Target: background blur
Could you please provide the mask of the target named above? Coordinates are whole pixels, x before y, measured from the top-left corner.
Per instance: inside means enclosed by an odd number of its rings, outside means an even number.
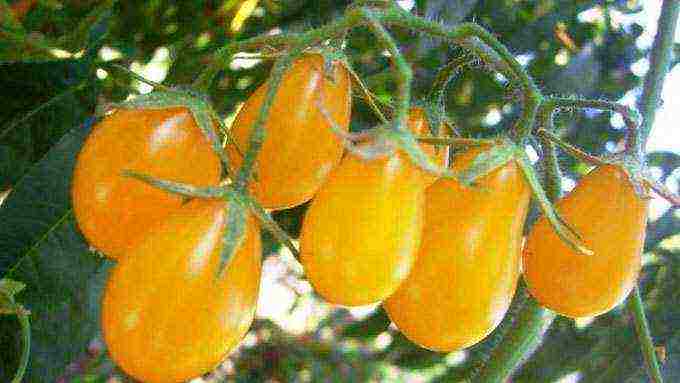
[[[263,0],[186,1],[0,0],[0,197],[46,161],[53,161],[70,130],[80,128],[98,107],[152,90],[110,65],[120,64],[151,80],[173,85],[190,83],[206,63],[211,52],[233,40],[282,31],[300,31],[326,23],[342,13],[349,1]],[[292,256],[265,235],[266,254],[257,320],[239,349],[215,372],[199,381],[267,381],[271,382],[346,381],[456,381],[472,375],[508,328],[513,313],[486,341],[459,353],[441,354],[417,348],[391,327],[383,310],[374,306],[348,310],[324,304],[314,295]],[[400,2],[400,6],[448,25],[474,20],[493,32],[519,58],[546,93],[618,100],[633,106],[640,94],[641,79],[648,69],[647,55],[655,33],[660,0],[421,0]],[[97,334],[97,301],[108,265],[90,255],[77,233],[65,223],[29,250],[34,266],[18,261],[0,262],[0,277],[9,266],[32,283],[18,298],[34,313],[34,370],[26,381],[95,382],[127,381],[106,358]],[[617,309],[604,316],[576,321],[558,317],[539,349],[516,373],[512,382],[647,382],[633,326],[625,310]],[[641,287],[654,340],[664,363],[666,381],[680,381],[680,213],[655,198],[646,243]],[[519,115],[502,76],[491,75],[473,64],[451,83],[447,110],[461,133],[480,138],[508,127]],[[648,147],[648,161],[656,176],[677,193],[680,176],[680,66],[674,66],[667,78],[663,99]],[[216,81],[209,96],[229,125],[238,107],[266,78],[272,62],[251,52],[238,55]],[[557,122],[567,140],[595,155],[620,150],[624,123],[619,115],[591,111],[560,114]],[[428,92],[437,68],[465,52],[434,40],[393,28],[402,50],[415,69],[415,98]],[[393,85],[388,60],[365,29],[350,33],[346,49],[354,68],[378,97],[388,102]],[[19,342],[15,319],[0,316],[0,381],[9,381],[15,367]],[[561,154],[565,190],[569,190],[588,167]],[[295,237],[306,206],[276,213],[275,218]],[[376,123],[367,106],[355,97],[352,130],[365,129]],[[680,49],[680,36],[676,36],[676,62]],[[51,235],[57,238],[60,251],[55,248]],[[536,159],[534,148],[526,149]]]

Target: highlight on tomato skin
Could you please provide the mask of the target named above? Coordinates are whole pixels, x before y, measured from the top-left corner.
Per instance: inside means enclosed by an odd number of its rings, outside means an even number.
[[[311,199],[340,161],[344,149],[341,141],[332,130],[331,121],[344,131],[349,129],[351,106],[351,83],[348,71],[340,61],[334,61],[329,72],[324,71],[324,57],[319,54],[307,54],[294,62],[282,79],[265,124],[266,138],[258,155],[255,170],[257,178],[250,181],[250,190],[263,207],[271,209],[283,209],[299,205]],[[251,95],[236,116],[230,132],[237,146],[227,145],[226,149],[233,174],[239,169],[248,146],[250,134],[260,111],[268,86],[266,82]]]
[[[328,302],[348,306],[356,306],[374,303],[384,299],[391,294],[406,277],[413,264],[422,229],[422,209],[424,188],[420,177],[414,176],[414,169],[405,155],[398,153],[391,156],[369,160],[362,159],[350,153],[334,171],[313,200],[303,221],[300,243],[301,260],[306,276],[316,291]]]
[[[146,232],[148,228],[181,206],[183,198],[120,174],[125,170],[130,170],[164,179],[200,186],[211,186],[219,184],[221,169],[220,161],[187,108],[178,107],[163,109],[119,109],[94,126],[78,155],[71,188],[73,210],[79,228],[89,243],[109,257],[116,259],[123,255],[128,247]]]
[[[223,236],[227,214],[224,201],[194,199],[148,232],[145,238],[120,260],[109,277],[102,303],[102,328],[105,342],[111,358],[123,371],[141,381],[151,383],[182,382],[211,371],[238,343],[248,331],[254,316],[259,289],[261,268],[261,249],[259,231],[252,217],[248,220],[246,235],[223,275],[218,277]]]
[[[596,168],[582,178],[571,192],[555,204],[562,218],[582,236],[584,243],[595,253],[589,256],[577,254],[561,241],[544,218],[540,218],[533,227],[528,237],[523,256],[524,275],[530,292],[542,305],[562,315],[574,318],[595,316],[608,312],[622,302],[634,287],[641,268],[641,255],[644,243],[648,206],[648,201],[637,194],[626,172],[618,165],[604,165]]]
[[[423,235],[414,266],[407,278],[391,296],[385,300],[384,306],[391,320],[408,339],[421,346],[435,351],[448,352],[472,346],[483,339],[498,326],[508,309],[515,292],[519,273],[522,230],[530,198],[530,190],[517,164],[512,161],[480,179],[477,186],[467,187],[452,179],[439,179],[426,190]],[[468,149],[453,165],[454,171],[464,169],[482,149]]]

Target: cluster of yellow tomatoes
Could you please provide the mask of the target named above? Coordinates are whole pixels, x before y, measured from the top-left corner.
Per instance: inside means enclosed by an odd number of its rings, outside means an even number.
[[[336,61],[327,66],[320,54],[308,54],[294,62],[285,74],[264,126],[267,132],[248,190],[267,209],[284,209],[312,200],[305,217],[300,238],[300,259],[307,278],[317,293],[330,303],[351,306],[382,302],[394,324],[412,341],[431,350],[448,351],[467,347],[480,341],[500,323],[510,304],[522,269],[531,293],[545,306],[571,318],[603,314],[619,303],[633,287],[639,272],[647,205],[635,192],[625,170],[615,165],[601,166],[584,177],[574,191],[555,205],[565,221],[577,231],[594,255],[577,254],[560,240],[546,220],[538,219],[523,245],[523,228],[530,200],[530,189],[516,161],[511,161],[468,186],[450,178],[437,178],[418,167],[400,149],[368,160],[347,152],[330,124],[348,130],[351,105],[351,80],[345,65]],[[258,223],[250,217],[245,236],[224,273],[218,273],[229,204],[221,199],[188,199],[121,175],[122,170],[131,170],[168,180],[204,187],[220,184],[221,162],[186,107],[159,109],[116,110],[97,124],[79,154],[72,187],[73,206],[79,227],[92,245],[117,261],[103,296],[102,331],[111,357],[127,373],[145,382],[178,382],[212,370],[247,332],[255,312],[260,276],[261,253]],[[226,148],[231,174],[238,170],[267,88],[265,83],[247,100],[230,129],[234,142]],[[463,170],[488,147],[476,145],[455,156],[451,169]],[[407,125],[417,135],[430,131],[423,110],[412,108]],[[434,163],[444,165],[447,155],[443,149],[421,144]]]

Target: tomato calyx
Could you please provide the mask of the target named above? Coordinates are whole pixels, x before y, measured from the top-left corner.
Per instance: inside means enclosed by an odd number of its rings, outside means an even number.
[[[484,150],[476,156],[466,168],[456,172],[455,177],[461,184],[474,187],[478,179],[504,166],[510,161],[515,161],[521,170],[525,179],[532,191],[534,197],[537,201],[541,211],[557,234],[565,243],[578,253],[591,256],[593,252],[584,244],[580,235],[561,217],[548,197],[540,182],[537,174],[525,151],[524,146],[505,136],[498,136],[495,144],[484,144]]]
[[[246,190],[236,187],[228,182],[223,182],[220,186],[200,187],[157,178],[152,176],[131,171],[125,171],[122,175],[137,179],[159,189],[188,198],[203,198],[224,199],[230,204],[226,225],[228,229],[224,234],[224,245],[221,256],[221,263],[217,277],[227,268],[231,259],[243,240],[245,233],[245,227],[247,223],[248,214],[252,213],[257,217],[263,227],[269,231],[278,241],[288,248],[295,257],[299,259],[299,251],[287,233],[275,222],[271,216]]]

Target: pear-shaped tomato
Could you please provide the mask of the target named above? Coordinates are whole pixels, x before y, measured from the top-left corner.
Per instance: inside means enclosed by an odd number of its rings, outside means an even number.
[[[426,190],[423,235],[416,262],[409,276],[384,304],[389,316],[403,334],[412,341],[431,350],[450,351],[471,346],[486,337],[502,320],[514,295],[519,272],[522,229],[529,203],[530,191],[517,164],[512,161],[480,179],[477,186],[467,187],[452,179],[440,179]],[[468,166],[481,149],[471,149],[454,161],[454,170],[460,170]]]
[[[102,310],[102,323],[104,338],[111,357],[124,371],[139,380],[148,383],[182,382],[210,371],[234,348],[247,331],[253,319],[260,282],[260,245],[259,232],[253,219],[248,220],[246,235],[228,267],[219,278],[218,273],[226,217],[225,202],[217,200],[192,200],[161,223],[148,231],[146,236],[122,258],[111,274],[104,294]]]
[[[530,292],[542,305],[561,314],[572,318],[594,316],[607,312],[624,300],[635,284],[641,265],[641,254],[644,241],[648,202],[638,195],[624,170],[616,165],[605,165],[596,168],[581,179],[573,191],[556,203],[556,207],[563,219],[581,235],[586,246],[593,251],[594,255],[583,255],[575,252],[561,241],[544,218],[539,219],[531,230],[523,256],[525,278]]]
[[[364,305],[379,301],[390,295],[408,274],[415,259],[415,252],[419,244],[422,227],[422,210],[424,190],[422,178],[417,175],[409,159],[401,152],[390,156],[371,160],[364,160],[352,154],[347,155],[319,191],[304,218],[300,241],[301,259],[307,278],[319,294],[329,302],[349,306]]]
[[[251,180],[251,191],[264,208],[280,209],[299,205],[311,199],[340,160],[343,150],[342,142],[334,133],[328,120],[319,106],[325,109],[325,113],[342,129],[348,130],[350,116],[351,84],[348,71],[340,61],[334,61],[328,70],[324,68],[324,58],[318,54],[308,54],[295,61],[282,79],[265,124],[267,134],[257,158],[256,179]],[[231,133],[239,150],[232,144],[226,146],[233,174],[242,165],[242,154],[246,151],[250,134],[262,106],[268,86],[266,82],[250,96],[236,117],[231,129]]]
[[[74,212],[79,228],[90,243],[110,257],[117,258],[151,226],[181,206],[183,198],[121,174],[123,170],[130,170],[164,179],[201,186],[216,185],[219,181],[221,169],[219,159],[187,108],[169,108],[160,110],[144,109],[131,110],[121,109],[106,117],[94,127],[78,156],[72,183],[72,200]]]

